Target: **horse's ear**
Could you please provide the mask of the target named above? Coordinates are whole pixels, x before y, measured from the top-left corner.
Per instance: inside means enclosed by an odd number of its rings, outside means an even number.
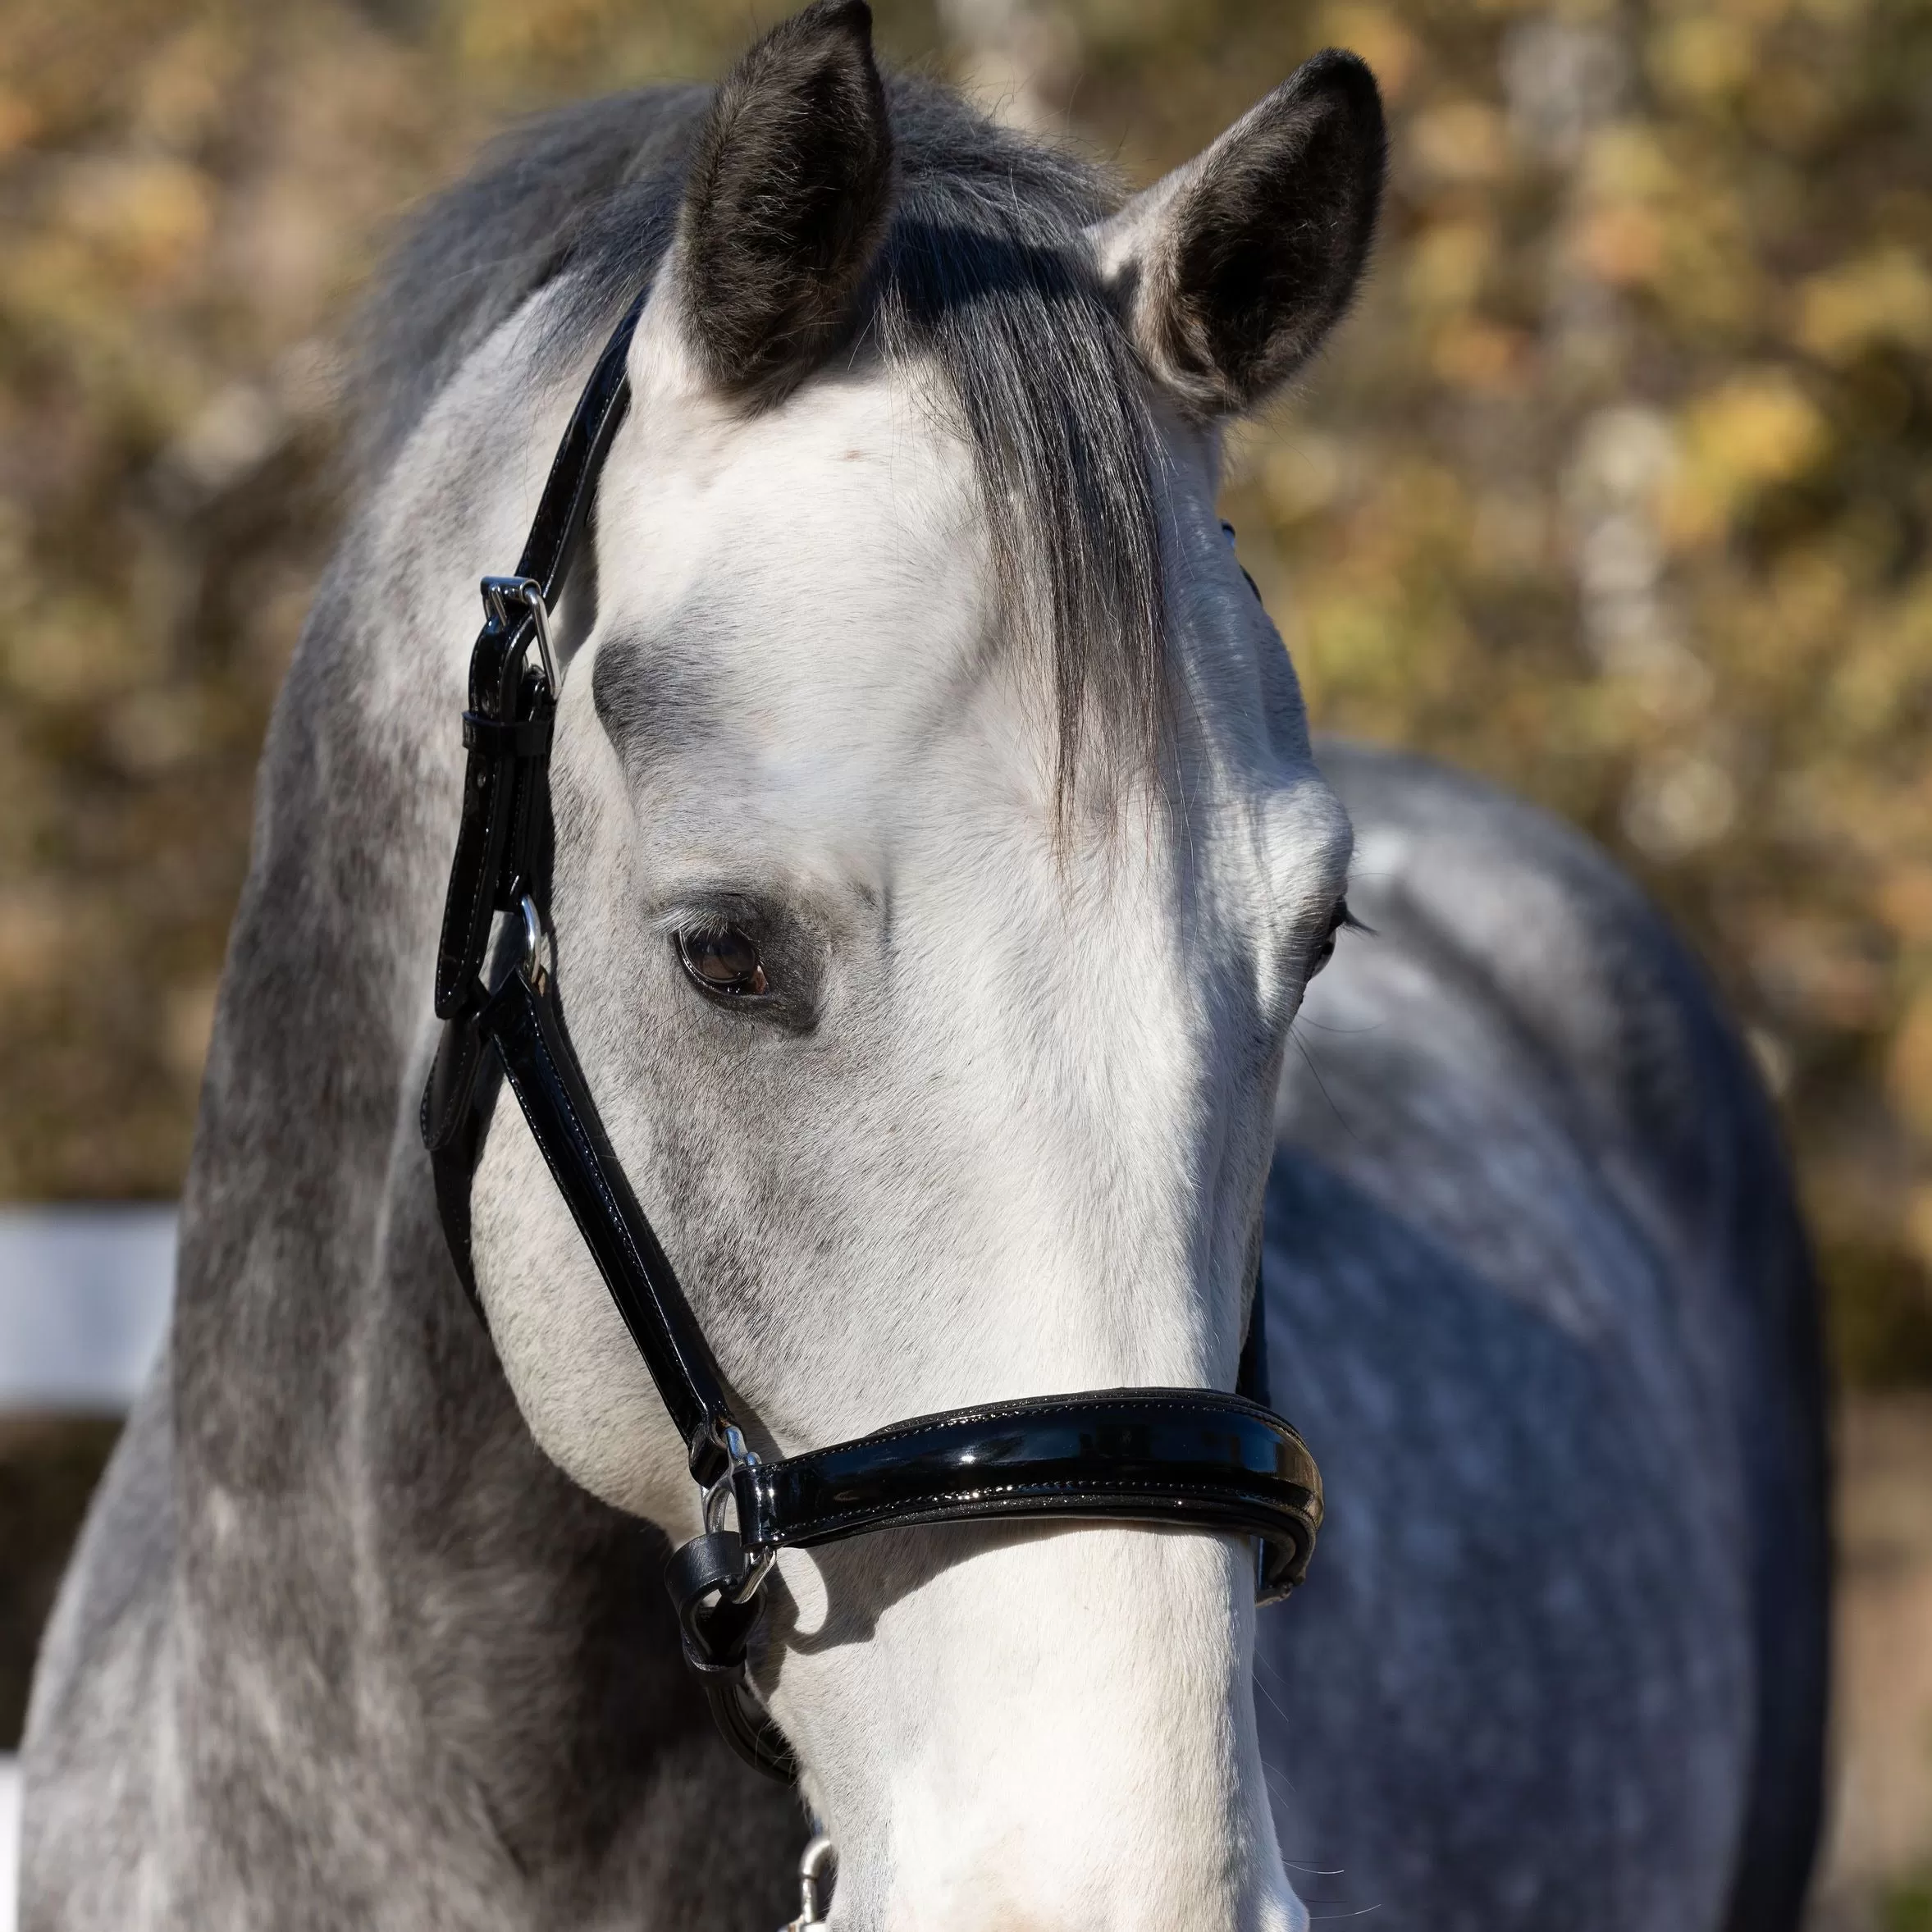
[[[1250,409],[1306,361],[1345,309],[1363,274],[1373,235],[1385,167],[1385,130],[1378,90],[1370,71],[1356,56],[1333,49],[1316,55],[1195,159],[1175,171],[1091,231],[1102,273],[1120,302],[1148,368],[1193,413],[1213,417]]]
[[[811,371],[843,333],[884,231],[892,199],[893,141],[884,93],[871,48],[871,12],[865,0],[820,0],[756,42],[719,85],[699,137],[678,222],[678,292],[684,332],[706,376],[722,390],[755,404],[774,400]]]

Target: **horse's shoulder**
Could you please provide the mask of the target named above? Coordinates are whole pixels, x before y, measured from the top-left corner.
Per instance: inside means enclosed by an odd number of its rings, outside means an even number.
[[[1565,1094],[1574,1130],[1588,1140],[1637,1150],[1682,1210],[1708,1207],[1735,1177],[1728,1172],[1741,1140],[1775,1148],[1751,1063],[1701,964],[1642,891],[1596,843],[1550,814],[1477,779],[1422,756],[1334,741],[1321,747],[1319,760],[1354,820],[1357,841],[1350,901],[1378,937],[1366,944],[1389,948],[1489,1019]]]
[[[1743,1834],[1729,1925],[1797,1924],[1819,1810],[1828,1605],[1822,1362],[1810,1262],[1773,1113],[1737,1030],[1697,960],[1633,880],[1582,834],[1482,782],[1416,756],[1334,742],[1317,751],[1358,833],[1349,898],[1375,935],[1345,934],[1332,968],[1310,991],[1281,1089],[1281,1148],[1270,1187],[1268,1274],[1277,1386],[1330,1469],[1336,1518],[1301,1611],[1299,1640],[1321,1671],[1281,1668],[1304,1761],[1338,1783],[1359,1758],[1364,1774],[1358,1816],[1327,1820],[1322,1862],[1348,1855],[1399,1898],[1404,1866],[1439,1830],[1441,1848],[1415,1866],[1417,1887],[1465,1861],[1472,1896],[1513,1861],[1522,1883],[1555,1902],[1567,1895],[1578,1819],[1596,1819],[1633,1768],[1656,1803],[1635,1830],[1665,1898],[1683,1896],[1668,1840],[1693,1870],[1713,1834]],[[1546,1735],[1595,1736],[1617,1756],[1554,1780],[1532,1768],[1490,1780],[1499,1803],[1474,1803],[1463,1741],[1495,1723],[1487,1700],[1536,1669]],[[1404,1803],[1386,1806],[1352,1688],[1369,1674],[1400,1689],[1414,1726]],[[1724,1780],[1683,1777],[1687,1735],[1738,1756],[1747,1774],[1742,1820],[1706,1802]],[[1649,1717],[1627,1695],[1630,1683],[1676,1686]],[[1439,1511],[1439,1472],[1455,1468],[1455,1508]]]

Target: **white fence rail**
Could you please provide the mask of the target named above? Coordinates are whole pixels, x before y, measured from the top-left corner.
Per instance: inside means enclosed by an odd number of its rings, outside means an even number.
[[[176,1217],[172,1208],[151,1206],[0,1208],[0,1412],[114,1412],[129,1405],[153,1359],[165,1329],[173,1281]]]
[[[172,1208],[145,1205],[79,1208],[0,1208],[0,1414],[116,1413],[128,1407],[152,1365],[165,1331],[173,1282],[176,1219]],[[16,1932],[20,1786],[16,1765],[0,1756],[0,1932]]]

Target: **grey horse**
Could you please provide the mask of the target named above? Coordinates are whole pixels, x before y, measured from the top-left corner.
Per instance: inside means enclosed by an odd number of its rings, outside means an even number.
[[[824,0],[765,36],[717,89],[650,89],[536,123],[422,217],[371,312],[359,496],[274,715],[187,1185],[172,1334],[96,1501],[40,1659],[25,1749],[24,1929],[755,1927],[785,1917],[809,1811],[838,1847],[830,1922],[847,1930],[1245,1932],[1370,1908],[1389,1927],[1772,1932],[1798,1924],[1818,1812],[1827,1574],[1819,1349],[1806,1252],[1766,1105],[1697,969],[1605,860],[1534,812],[1420,761],[1310,741],[1290,665],[1217,527],[1219,432],[1300,368],[1344,310],[1368,255],[1383,166],[1380,103],[1359,62],[1318,56],[1190,164],[1135,199],[925,83],[879,75],[861,0]],[[628,417],[606,461],[587,560],[555,617],[564,678],[554,760],[557,967],[599,1107],[767,1454],[985,1398],[1148,1383],[1232,1386],[1258,1258],[1274,1394],[1325,1464],[1330,1518],[1304,1590],[1260,1615],[1235,1539],[1126,1526],[913,1528],[779,1561],[757,1686],[803,1765],[797,1797],[731,1757],[681,1665],[661,1564],[699,1519],[678,1444],[520,1119],[500,1108],[473,1183],[477,1321],[443,1247],[415,1115],[432,1047],[431,964],[462,785],[458,719],[478,577],[509,568],[571,402],[606,332],[642,289]]]

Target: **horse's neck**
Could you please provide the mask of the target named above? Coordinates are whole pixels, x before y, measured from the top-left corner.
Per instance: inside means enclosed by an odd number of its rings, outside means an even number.
[[[445,1253],[414,1117],[432,1044],[432,966],[463,780],[459,721],[481,575],[513,565],[582,370],[535,394],[522,372],[539,317],[527,315],[478,353],[439,400],[355,524],[324,582],[276,713],[261,772],[255,849],[231,941],[185,1201],[172,1350],[177,1560],[172,1670],[189,1787],[205,1801],[197,1859],[211,1859],[210,1834],[274,1865],[288,1834],[286,1870],[326,1868],[349,1886],[379,1872],[393,1923],[425,1923],[429,1905],[476,1925],[570,1925],[606,1911],[646,1925],[665,1898],[731,1921],[770,1914],[796,1821],[783,1792],[742,1789],[683,1671],[660,1576],[662,1539],[576,1491],[537,1451]],[[670,1751],[694,1777],[724,1779],[733,1793],[724,1828],[705,1806],[652,1805]],[[367,1916],[318,1883],[308,1925]]]
[[[515,557],[541,473],[522,453],[557,432],[569,403],[520,379],[514,324],[474,356],[432,409],[355,523],[323,582],[273,718],[260,775],[255,844],[226,967],[186,1199],[175,1340],[179,1418],[190,1473],[234,1495],[314,1487],[354,1441],[355,1404],[370,1396],[348,1379],[372,1288],[394,1283],[376,1261],[394,1191],[419,1184],[421,1164],[406,1144],[429,1032],[430,967],[462,783],[459,724],[468,642],[480,619],[476,579]]]
[[[553,389],[531,398],[507,344],[483,349],[432,413],[351,532],[323,585],[273,719],[261,774],[255,850],[231,943],[186,1196],[172,1349],[181,1583],[193,1606],[190,1668],[212,1687],[267,1660],[280,1723],[311,1737],[335,1735],[348,1715],[326,1660],[372,1660],[372,1675],[418,1676],[397,1606],[407,1590],[434,1601],[453,1569],[494,1561],[532,1575],[572,1541],[627,1551],[643,1540],[571,1493],[531,1444],[442,1249],[413,1120],[429,1045],[431,967],[461,787],[459,722],[468,645],[480,619],[476,579],[514,564],[545,466],[527,453],[553,446],[571,399]],[[571,1643],[570,1618],[553,1601],[555,1646]],[[439,1636],[460,1643],[462,1618],[452,1610]]]

